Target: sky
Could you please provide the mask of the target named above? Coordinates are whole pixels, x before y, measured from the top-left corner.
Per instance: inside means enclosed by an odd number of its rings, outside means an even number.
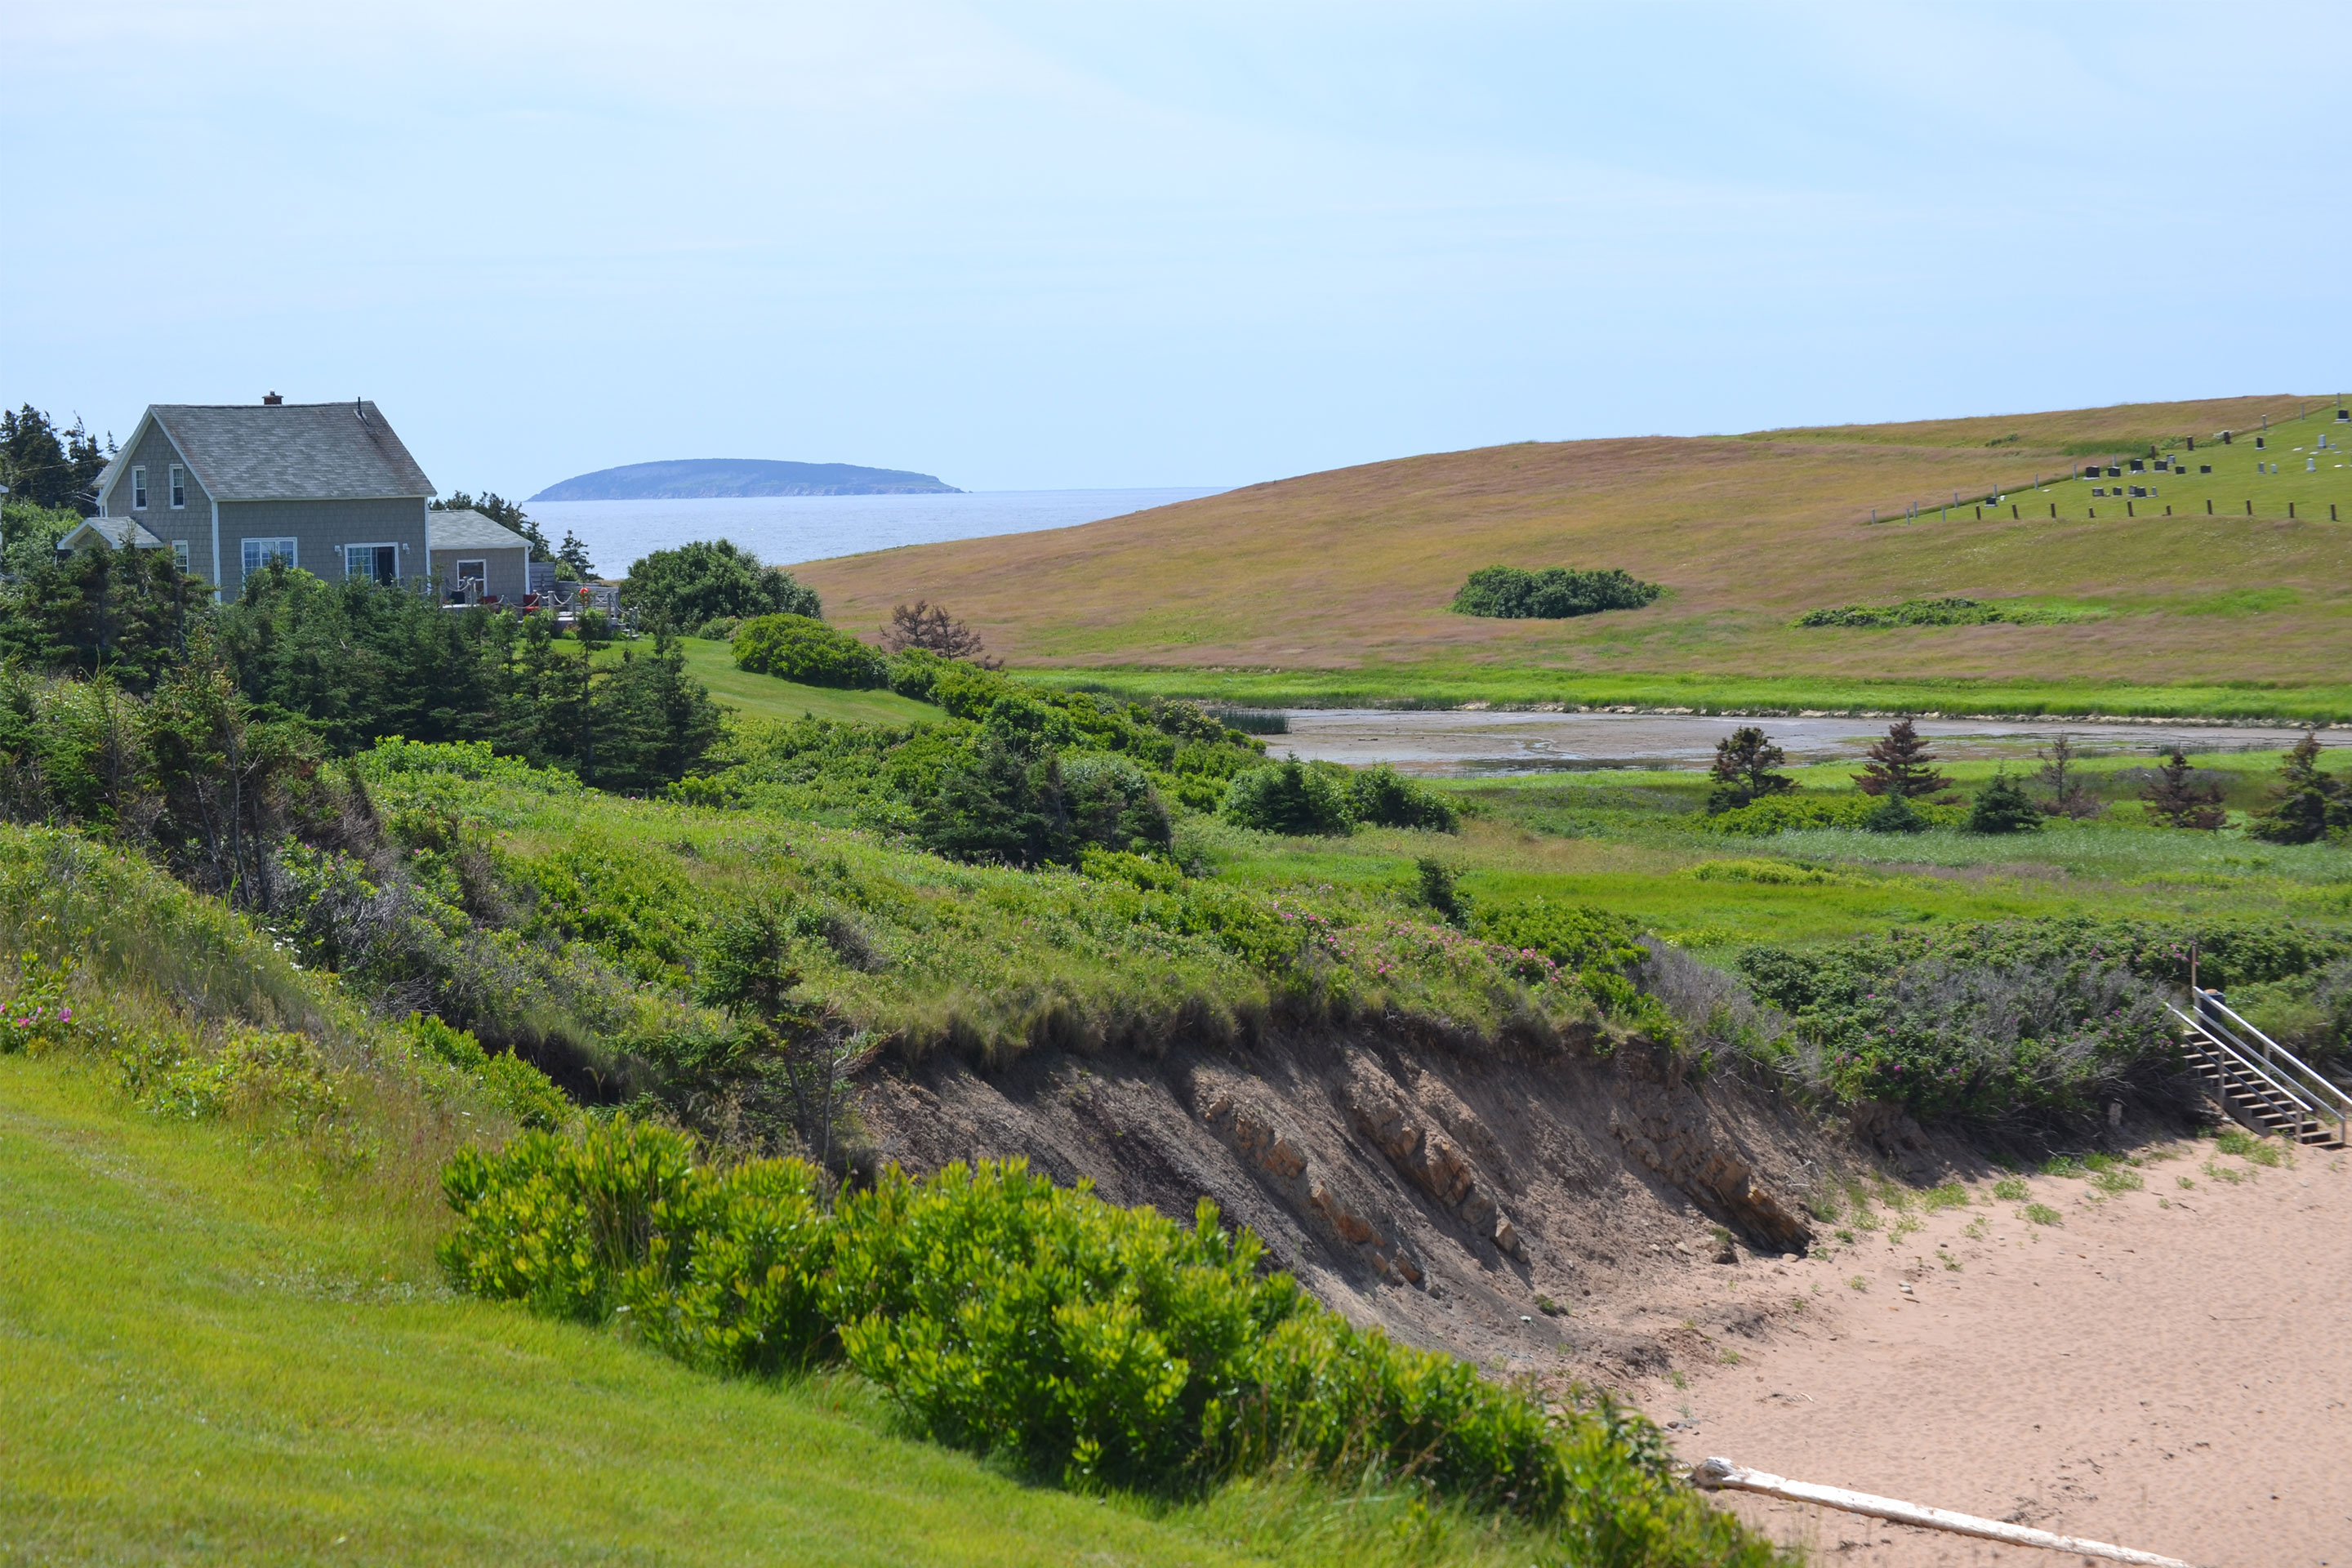
[[[976,489],[1238,484],[1419,452],[1518,441],[1995,413],[2179,397],[2340,390],[2347,374],[2345,106],[2352,10],[2339,5],[1297,3],[644,3],[318,5],[318,0],[0,0],[0,126],[11,197],[0,239],[0,396],[125,437],[147,403],[374,398],[442,489],[526,494],[581,471],[657,458],[751,457],[916,468]]]

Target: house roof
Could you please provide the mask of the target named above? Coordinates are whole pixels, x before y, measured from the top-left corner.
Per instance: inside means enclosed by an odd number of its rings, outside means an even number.
[[[352,403],[150,406],[132,437],[97,481],[100,494],[115,482],[150,419],[160,426],[211,497],[217,500],[290,500],[430,498],[436,489],[373,403],[357,399]]]
[[[165,542],[131,518],[94,517],[85,521],[60,539],[56,547],[60,552],[80,549],[87,535],[118,551],[127,544],[141,549],[161,549]]]
[[[428,548],[432,550],[465,549],[529,549],[529,542],[477,510],[431,510],[427,521]]]

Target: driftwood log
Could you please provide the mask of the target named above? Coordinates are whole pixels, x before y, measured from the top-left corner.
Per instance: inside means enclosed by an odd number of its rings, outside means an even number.
[[[2179,1559],[2107,1543],[2060,1535],[2018,1524],[1998,1521],[1833,1487],[1796,1481],[1739,1467],[1721,1458],[1710,1458],[1693,1469],[1692,1481],[1704,1489],[1738,1489],[1789,1500],[1810,1503],[1899,1523],[1949,1531],[2011,1544],[2038,1547],[2153,1568],[2194,1568]]]

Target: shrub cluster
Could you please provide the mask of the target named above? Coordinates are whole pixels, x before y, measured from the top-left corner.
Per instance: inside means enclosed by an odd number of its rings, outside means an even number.
[[[884,658],[856,637],[808,616],[778,613],[744,621],[732,636],[732,653],[738,668],[804,684],[851,689],[874,689],[889,685],[889,669]]]
[[[885,668],[893,689],[941,708],[948,721],[904,729],[808,720],[747,731],[740,762],[718,777],[682,792],[710,804],[755,799],[790,810],[907,834],[933,852],[963,860],[1027,867],[1076,864],[1088,849],[1164,852],[1171,842],[1170,800],[1199,810],[1215,806],[1233,776],[1263,761],[1262,743],[1216,723],[1190,703],[1131,703],[1100,694],[1045,690],[971,664],[911,647],[891,657]]]
[[[1929,599],[1913,599],[1881,607],[1856,604],[1811,610],[1792,623],[1801,628],[1843,627],[1947,626],[2003,623],[2024,625],[2043,624],[2062,617],[2050,612],[1990,604],[1963,597],[1951,596]]]
[[[2109,1097],[2166,1102],[2180,1096],[2178,1026],[2164,1005],[2162,989],[2186,982],[2191,936],[2200,943],[2200,981],[2275,980],[2316,970],[2352,948],[2343,937],[2287,924],[2228,922],[2196,931],[2138,922],[2069,919],[2009,921],[1862,938],[1810,954],[1763,946],[1743,953],[1738,964],[1757,996],[1792,1016],[1794,1040],[1780,1062],[1810,1091],[1837,1101],[1892,1100],[1923,1120],[1949,1119],[1980,1125],[2049,1123],[2094,1112]]]
[[[1634,578],[1620,568],[1583,570],[1555,566],[1533,572],[1501,564],[1472,572],[1450,605],[1456,613],[1496,618],[1566,618],[1618,609],[1639,609],[1655,601],[1663,592],[1661,585]]]
[[[1331,763],[1302,763],[1294,755],[1280,763],[1268,763],[1234,775],[1219,805],[1219,815],[1237,826],[1290,836],[1340,836],[1364,825],[1454,833],[1459,827],[1459,811],[1447,797],[1383,764],[1354,773]]]
[[[1263,1272],[1255,1237],[1224,1231],[1206,1199],[1189,1226],[1051,1184],[1017,1161],[949,1167],[923,1181],[887,1168],[872,1187],[828,1205],[819,1174],[796,1160],[703,1165],[682,1136],[623,1118],[571,1138],[532,1133],[497,1154],[462,1152],[447,1168],[444,1187],[459,1221],[439,1256],[457,1288],[592,1324],[618,1320],[664,1352],[718,1373],[773,1374],[826,1363],[845,1363],[878,1384],[918,1431],[1080,1488],[1179,1491],[1281,1459],[1424,1485],[1439,1495],[1558,1526],[1612,1563],[1769,1563],[1767,1552],[1675,1484],[1655,1429],[1604,1401],[1553,1419],[1532,1390],[1487,1383],[1470,1363],[1401,1346],[1320,1308],[1287,1275]]]

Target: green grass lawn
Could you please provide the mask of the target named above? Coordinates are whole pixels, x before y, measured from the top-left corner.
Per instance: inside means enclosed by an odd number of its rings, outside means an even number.
[[[2281,518],[2316,521],[2352,521],[2352,420],[2338,420],[2332,404],[2261,428],[2234,432],[2230,445],[2202,437],[2192,452],[2184,441],[2165,442],[2153,458],[2145,446],[2102,452],[2086,459],[2103,466],[2072,479],[2063,468],[2045,475],[2041,484],[2005,491],[1989,507],[1982,494],[1959,492],[1960,505],[1952,506],[1952,492],[1921,498],[1918,521],[1947,521],[1950,517],[2126,521],[2162,515]],[[2110,478],[2107,466],[2122,470]]]
[[[161,1122],[131,1110],[80,1060],[0,1060],[0,1562],[977,1563],[1488,1561],[1503,1546],[1454,1520],[1417,1526],[1395,1509],[1367,1508],[1367,1528],[1329,1526],[1344,1500],[1241,1487],[1201,1505],[1154,1507],[1023,1485],[958,1452],[894,1436],[870,1397],[847,1380],[784,1386],[716,1381],[608,1335],[448,1295],[428,1258],[415,1206],[324,1183],[309,1161],[233,1126]]]
[[[820,718],[858,722],[899,724],[930,722],[940,717],[938,708],[884,690],[856,690],[804,685],[736,668],[729,643],[687,637],[678,640],[689,671],[703,682],[719,704],[746,718],[788,721],[808,714]],[[617,659],[620,650],[616,646],[599,654],[602,660]]]

